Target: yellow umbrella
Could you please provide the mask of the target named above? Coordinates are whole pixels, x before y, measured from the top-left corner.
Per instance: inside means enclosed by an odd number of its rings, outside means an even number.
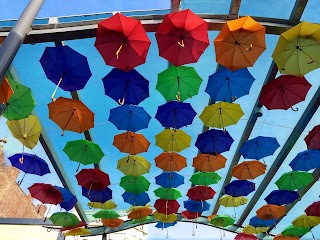
[[[160,133],[156,135],[156,145],[163,149],[166,152],[171,152],[169,151],[175,152],[179,152],[185,149],[186,148],[190,147],[191,139],[191,137],[183,131],[181,130],[166,129]]]
[[[219,204],[225,207],[238,207],[242,205],[245,205],[248,201],[249,200],[245,197],[241,196],[237,197],[233,197],[229,195],[223,195],[219,200]]]
[[[75,236],[82,235],[80,236],[86,235],[91,233],[88,229],[84,228],[77,228],[70,230],[65,233],[64,232],[64,236]]]
[[[141,208],[149,208],[153,207],[149,204],[144,205],[146,206],[132,206],[128,209],[127,210],[126,212],[129,212],[137,210]]]
[[[257,234],[267,232],[267,229],[268,231],[269,227],[254,227],[250,225],[248,225],[243,228],[243,232],[249,234]]]
[[[117,203],[116,205],[112,200],[109,200],[104,203],[96,202],[89,202],[87,205],[92,208],[103,209],[107,210],[116,208],[117,207]]]
[[[166,215],[161,213],[158,213],[156,210],[153,215],[154,215],[154,218],[162,222],[167,223],[171,223],[177,220],[176,214],[173,213],[173,214]]]
[[[320,218],[315,216],[308,216],[305,214],[303,214],[292,221],[292,225],[296,227],[301,227],[305,228],[308,227],[308,228],[316,226],[319,224],[320,224]]]
[[[280,72],[284,74],[288,74],[297,76],[301,77],[315,69],[320,68],[320,24],[311,23],[307,22],[302,22],[285,32],[280,35],[278,42],[272,56]]]
[[[118,161],[117,169],[121,171],[123,174],[133,176],[141,176],[141,175],[149,172],[151,164],[143,157],[141,156],[127,156],[129,157],[125,157],[119,160]]]
[[[239,104],[226,102],[220,102],[208,106],[204,109],[200,116],[200,118],[206,126],[211,127],[220,128],[224,128],[224,127],[236,124],[244,114]]]

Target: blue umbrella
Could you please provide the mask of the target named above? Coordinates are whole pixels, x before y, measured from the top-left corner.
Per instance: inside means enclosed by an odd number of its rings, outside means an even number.
[[[138,105],[142,101],[148,97],[149,97],[149,81],[146,79],[139,73],[134,69],[127,72],[121,70],[114,67],[102,80],[104,85],[105,95],[106,95],[113,99],[121,105],[126,104],[131,104]]]
[[[63,198],[63,202],[59,203],[61,207],[67,211],[71,210],[75,205],[76,205],[77,201],[76,197],[71,193],[71,191],[65,188],[60,187],[56,186],[53,186],[57,189],[60,190],[61,193]]]
[[[249,225],[256,227],[269,227],[273,225],[277,220],[277,219],[264,220],[259,218],[256,216],[255,216],[250,219]]]
[[[155,117],[162,125],[163,127],[179,129],[179,128],[192,124],[193,120],[196,115],[196,113],[192,107],[190,103],[179,102],[175,101],[170,101],[172,102],[167,102],[166,104],[159,106]]]
[[[27,173],[42,176],[50,172],[48,164],[44,160],[37,156],[32,154],[24,153],[23,154],[19,153],[9,157],[8,159],[10,160],[12,166],[15,167],[24,172],[23,178],[20,180],[19,184],[21,184],[26,174]]]
[[[163,173],[156,177],[155,176],[156,183],[162,187],[167,188],[175,188],[183,184],[184,184],[184,177],[181,175],[177,173],[173,172],[163,172]]]
[[[246,196],[255,190],[255,183],[245,180],[234,180],[224,187],[225,189],[225,194],[230,195],[233,197]]]
[[[122,195],[124,202],[128,203],[134,206],[143,206],[147,204],[150,200],[149,195],[145,192],[138,194],[136,194],[128,192],[124,192]]]
[[[285,190],[273,190],[265,199],[265,201],[269,204],[279,205],[290,204],[300,198],[299,194],[295,191]]]
[[[218,130],[212,129],[209,130],[198,135],[198,137],[195,144],[198,149],[199,149],[201,153],[206,154],[215,154],[224,152],[229,150],[234,140],[233,139],[227,131]]]
[[[320,150],[307,150],[297,154],[297,156],[291,161],[289,165],[295,171],[308,171],[316,168],[320,168]]]
[[[191,199],[184,201],[184,207],[191,212],[203,212],[209,210],[210,206],[210,204],[205,201],[200,201],[190,200]]]
[[[124,105],[111,109],[110,112],[109,121],[114,124],[117,128],[119,130],[124,130],[128,131],[135,132],[148,127],[149,122],[151,118],[149,114],[141,107],[130,105]]]
[[[83,187],[82,188],[82,195],[89,199],[92,202],[97,202],[104,203],[109,200],[112,199],[112,190],[109,188],[108,187],[103,190],[90,190]]]
[[[162,228],[160,229],[171,227],[176,225],[177,223],[177,221],[175,221],[171,223],[157,222],[158,223],[154,226],[157,228]]]

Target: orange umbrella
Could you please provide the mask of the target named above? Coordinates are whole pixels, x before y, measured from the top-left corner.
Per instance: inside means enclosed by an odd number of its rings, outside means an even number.
[[[198,171],[205,172],[213,172],[225,167],[226,161],[227,159],[223,156],[220,154],[216,155],[204,154],[200,154],[194,158],[193,159],[193,167],[195,167]]]
[[[186,158],[182,156],[177,153],[173,152],[164,152],[155,158],[156,166],[164,171],[179,171],[187,166],[186,159]]]
[[[273,239],[274,240],[298,240],[301,238],[294,236],[284,236],[280,234],[276,235]]]
[[[133,219],[141,219],[150,215],[151,213],[152,215],[152,209],[151,209],[148,207],[138,207],[137,209],[133,208],[134,210],[129,213],[128,218]]]
[[[245,161],[240,164],[237,165],[232,168],[232,176],[233,176],[239,179],[239,180],[254,179],[259,176],[265,173],[266,169],[266,165],[256,160],[252,160],[254,161]]]
[[[108,219],[101,219],[102,222],[104,226],[106,226],[110,228],[116,228],[122,225],[124,221],[118,218],[112,218]]]
[[[226,67],[232,71],[247,67],[253,66],[257,59],[266,48],[265,39],[265,27],[261,25],[249,16],[247,16],[235,20],[227,21],[224,25],[221,31],[218,35],[214,41],[216,56],[216,61],[220,64]]]
[[[264,205],[256,211],[258,219],[259,218],[265,220],[275,219],[279,219],[280,218],[286,214],[286,210],[285,206],[281,206],[270,204],[266,204]]]
[[[133,132],[124,132],[126,133],[119,134],[115,136],[114,137],[113,145],[118,148],[121,152],[130,153],[128,154],[135,155],[147,151],[150,145],[150,143],[142,134],[138,134]]]
[[[63,130],[62,135],[64,134],[64,130],[67,130],[76,132],[81,133],[93,127],[94,127],[94,113],[84,105],[81,101],[67,98],[59,97],[57,100],[48,104],[49,112],[49,118],[53,121]]]
[[[13,91],[9,84],[8,80],[5,76],[4,80],[0,86],[0,103],[2,103],[7,104],[8,102],[8,101],[13,94]]]

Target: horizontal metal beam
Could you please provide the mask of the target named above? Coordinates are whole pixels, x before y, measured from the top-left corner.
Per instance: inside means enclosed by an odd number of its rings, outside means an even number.
[[[31,225],[46,226],[50,227],[52,226],[52,222],[48,219],[47,218],[45,222],[43,219],[31,218],[0,218],[0,225]],[[13,232],[12,234],[14,234]]]
[[[232,0],[231,3],[229,11],[230,16],[231,15],[238,15],[239,13],[240,6],[241,4],[241,0]]]

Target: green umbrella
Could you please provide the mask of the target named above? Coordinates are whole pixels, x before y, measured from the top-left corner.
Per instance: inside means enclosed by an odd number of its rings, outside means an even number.
[[[9,120],[20,120],[26,118],[30,115],[36,104],[36,103],[32,95],[31,89],[23,85],[12,80],[9,80],[10,85],[14,92],[10,99],[9,100],[6,106],[6,110],[4,111],[3,116]]]
[[[67,212],[59,212],[55,213],[49,218],[53,224],[55,226],[70,227],[74,227],[80,223],[79,219],[78,218],[75,214]]]
[[[282,190],[294,190],[302,188],[304,188],[310,183],[314,180],[312,173],[295,171],[291,171],[291,172],[284,173],[275,183],[281,191]]]
[[[157,83],[156,88],[164,97],[167,101],[176,100],[183,101],[193,96],[198,94],[198,91],[201,84],[202,80],[193,67],[179,66],[180,67],[172,66],[164,71],[158,74],[158,79]]]
[[[132,193],[138,194],[149,190],[150,182],[143,176],[125,176],[121,178],[120,186],[125,189],[125,191]]]
[[[98,145],[90,141],[84,140],[74,140],[76,141],[71,141],[67,142],[67,143],[63,150],[68,156],[72,161],[79,162],[78,166],[77,171],[79,170],[80,164],[86,165],[91,164],[95,164],[99,163],[104,156],[104,154],[101,149]]]
[[[116,218],[120,217],[118,216],[120,215],[113,210],[101,210],[99,211],[92,215],[94,216],[92,217],[104,219]]]
[[[284,229],[281,233],[283,236],[295,236],[300,237],[304,235],[310,231],[310,228],[295,227],[291,225],[290,226]]]
[[[202,185],[207,186],[213,184],[217,184],[221,179],[221,178],[217,173],[213,172],[196,172],[191,176],[190,181],[195,185]]]
[[[154,191],[155,195],[160,198],[166,200],[175,200],[181,197],[182,197],[181,192],[178,190],[174,188],[164,188],[160,187]]]
[[[227,215],[218,215],[211,219],[210,224],[214,225],[215,226],[222,227],[226,227],[234,224],[235,221],[236,220]]]
[[[151,216],[147,216],[147,217],[139,219],[135,219],[131,220],[131,224],[137,224],[144,223],[150,221],[154,220],[153,219]]]

